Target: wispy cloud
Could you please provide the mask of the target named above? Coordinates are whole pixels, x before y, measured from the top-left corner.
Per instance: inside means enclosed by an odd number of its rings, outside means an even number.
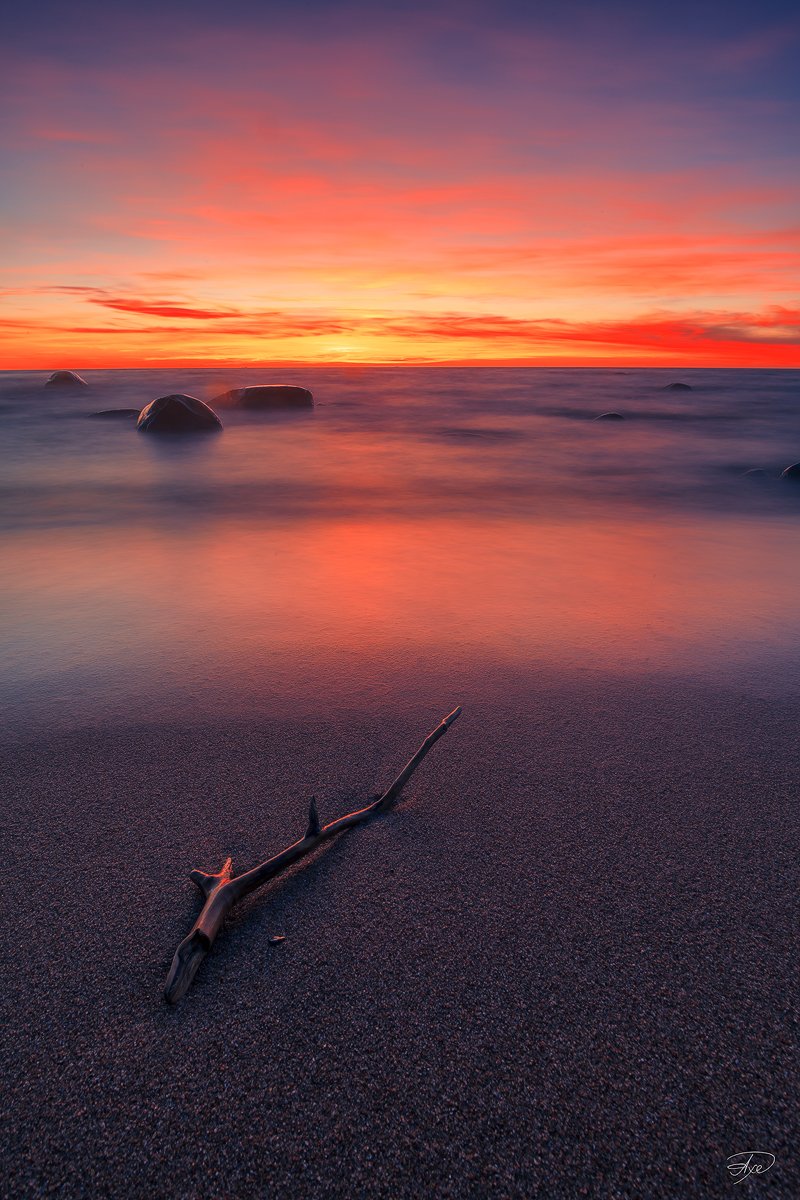
[[[91,31],[92,52],[55,53],[45,38],[10,56],[0,83],[8,92],[2,232],[6,235],[3,362],[19,364],[63,350],[81,358],[221,354],[247,361],[261,354],[338,356],[346,339],[360,359],[522,358],[635,354],[648,362],[685,353],[705,362],[720,354],[799,361],[792,315],[800,272],[800,171],[796,158],[797,96],[781,73],[797,22],[699,22],[700,35],[690,37],[678,22],[653,39],[650,11],[581,9],[580,20],[547,19],[512,4],[489,20],[481,5],[446,5],[389,12],[379,6],[302,23],[291,8],[271,6],[268,28],[255,5],[236,21],[221,18],[201,3],[192,24],[179,30],[153,12],[153,27],[105,7]]]
[[[104,296],[91,296],[89,302],[116,311],[138,315],[146,315],[195,320],[222,320],[237,316],[237,310],[232,308],[215,309],[189,305],[171,301],[145,300],[129,298]]]
[[[688,314],[654,311],[615,321],[571,321],[556,317],[524,319],[496,313],[432,312],[409,311],[388,317],[361,312],[262,310],[234,313],[213,309],[190,309],[188,315],[181,306],[128,299],[123,304],[111,303],[106,306],[132,319],[104,325],[88,321],[66,322],[0,318],[0,340],[34,335],[38,341],[62,338],[81,355],[99,354],[102,363],[110,345],[119,365],[133,363],[142,346],[168,344],[176,358],[194,362],[226,355],[233,359],[242,341],[262,358],[269,343],[271,357],[320,361],[339,352],[330,339],[346,339],[366,361],[472,361],[527,362],[576,360],[592,356],[604,361],[614,359],[653,361],[654,357],[703,365],[719,360],[744,365],[787,365],[800,346],[800,307],[776,305],[754,312],[699,311]],[[141,321],[143,317],[163,316],[159,323]]]

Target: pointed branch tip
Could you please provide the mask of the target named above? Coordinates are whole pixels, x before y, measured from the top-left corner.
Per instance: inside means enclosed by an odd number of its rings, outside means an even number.
[[[316,798],[312,796],[309,807],[308,824],[305,836],[307,838],[318,835],[321,829],[321,825],[316,802]]]

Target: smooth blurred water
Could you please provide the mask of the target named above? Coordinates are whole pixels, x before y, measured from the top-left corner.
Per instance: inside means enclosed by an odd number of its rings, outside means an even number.
[[[338,367],[287,371],[87,371],[88,391],[44,390],[42,373],[0,373],[2,588],[6,653],[1,695],[15,716],[47,722],[59,711],[158,715],[183,703],[212,714],[219,705],[367,703],[412,673],[469,688],[481,673],[590,670],[657,673],[782,692],[793,689],[800,653],[800,488],[777,476],[800,457],[800,372]],[[255,382],[297,382],[314,390],[315,410],[281,414],[223,411],[223,434],[162,437],[136,433],[134,421],[92,419],[101,408],[140,408],[158,395],[180,390],[210,401],[227,388]],[[608,409],[624,413],[624,422],[595,422]],[[664,390],[675,379],[691,384],[690,393]],[[742,476],[752,466],[765,469],[765,478]]]

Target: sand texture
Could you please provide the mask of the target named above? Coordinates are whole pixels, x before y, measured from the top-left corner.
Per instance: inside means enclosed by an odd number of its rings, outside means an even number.
[[[494,696],[400,694],[372,712],[233,719],[194,725],[190,714],[155,727],[119,723],[15,736],[6,747],[7,790],[3,807],[2,1194],[9,1197],[522,1197],[720,1197],[734,1194],[724,1161],[735,1152],[761,1148],[777,1155],[772,1172],[739,1188],[743,1195],[800,1196],[797,1118],[797,849],[797,703],[641,681],[531,682],[510,675]],[[459,701],[465,714],[425,761],[396,811],[341,838],[236,911],[183,1003],[169,1010],[160,993],[172,953],[199,909],[189,869],[218,870],[227,853],[242,871],[302,834],[310,793],[327,821],[387,784],[429,730]]]

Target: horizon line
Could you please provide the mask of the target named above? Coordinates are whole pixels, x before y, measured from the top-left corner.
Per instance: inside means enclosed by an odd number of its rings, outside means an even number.
[[[771,365],[757,365],[720,362],[715,364],[618,362],[559,362],[519,360],[407,360],[349,360],[336,359],[330,360],[282,360],[264,361],[242,360],[201,361],[186,360],[152,363],[146,366],[136,366],[103,364],[45,365],[22,366],[0,364],[0,372],[44,372],[60,370],[93,371],[150,371],[162,369],[205,369],[209,370],[254,369],[276,370],[289,369],[384,367],[447,368],[599,370],[647,370],[680,371],[732,370],[749,371],[800,371],[800,358],[797,364]]]

